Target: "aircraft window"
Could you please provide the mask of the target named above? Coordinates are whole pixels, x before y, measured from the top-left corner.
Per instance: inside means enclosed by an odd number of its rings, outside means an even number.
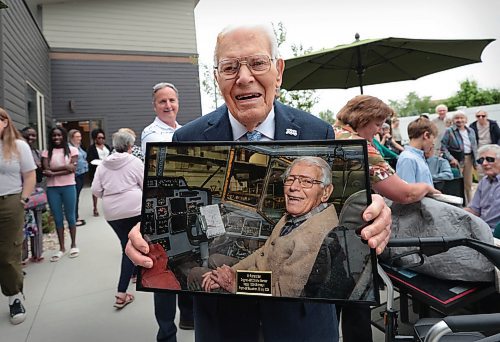
[[[268,220],[275,223],[281,218],[285,210],[285,201],[284,197],[282,176],[288,165],[284,160],[274,159],[271,163],[266,189],[262,192],[265,196],[261,210]]]
[[[182,177],[184,181],[183,186],[194,187],[202,187],[211,191],[212,196],[218,197],[221,196],[226,171],[226,167],[229,151],[228,147],[218,146],[203,148],[197,147],[185,147],[169,148],[165,162],[162,176],[167,177],[178,178]]]
[[[256,207],[261,196],[264,180],[266,175],[267,165],[265,164],[266,156],[258,155],[247,150],[243,149],[237,150],[235,154],[238,158],[232,163],[228,190],[226,196],[226,200],[233,201],[246,206]]]

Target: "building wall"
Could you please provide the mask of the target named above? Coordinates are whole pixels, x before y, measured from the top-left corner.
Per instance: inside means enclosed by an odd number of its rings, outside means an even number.
[[[97,55],[95,59],[89,60],[90,55],[81,55],[79,59],[70,60],[68,55],[52,54],[52,83],[54,116],[58,120],[64,121],[98,119],[103,119],[103,125],[109,142],[112,133],[122,127],[130,127],[140,136],[142,129],[154,120],[155,114],[152,108],[152,88],[154,84],[161,82],[169,82],[175,84],[179,91],[180,97],[180,109],[178,115],[178,121],[182,124],[201,116],[201,105],[198,70],[198,65],[189,62],[188,57],[177,61],[166,58],[162,61],[151,61],[144,58],[137,60],[131,60],[123,56],[107,56],[109,60],[105,60],[106,55]],[[69,107],[72,100],[73,110]],[[126,60],[112,60],[121,58]]]
[[[41,0],[42,8],[38,11],[42,19],[43,32],[51,48],[52,79],[54,118],[59,121],[101,120],[109,142],[112,133],[121,127],[129,127],[135,130],[139,137],[142,129],[153,121],[155,115],[152,109],[151,98],[152,86],[159,82],[170,82],[175,84],[180,92],[180,109],[177,120],[182,124],[201,116],[201,107],[194,12],[198,0],[89,0],[52,2]]]
[[[62,48],[76,50],[82,49],[89,50],[107,50],[156,52],[172,54],[177,53],[196,53],[197,49],[194,19],[194,8],[198,1],[193,0],[149,0],[145,1],[129,0],[85,0],[87,1],[48,3],[43,5],[42,16],[44,34],[52,49]]]
[[[13,119],[17,127],[21,128],[28,123],[27,108],[27,81],[45,96],[45,110],[46,120],[50,122],[51,115],[50,69],[49,48],[42,34],[38,28],[24,2],[19,0],[3,0],[10,7],[0,11],[0,43],[1,64],[0,71],[0,106],[6,109]]]

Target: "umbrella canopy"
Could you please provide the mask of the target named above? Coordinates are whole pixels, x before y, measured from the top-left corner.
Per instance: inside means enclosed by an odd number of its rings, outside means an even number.
[[[481,55],[484,48],[495,39],[469,40],[443,40],[421,39],[391,38],[358,40],[360,35],[356,34],[356,40],[353,44],[342,45],[286,60],[282,87],[288,90],[323,89],[338,88],[345,89],[360,86],[362,94],[364,85],[368,85],[407,80],[415,80],[420,77],[441,71],[473,63],[481,62]]]

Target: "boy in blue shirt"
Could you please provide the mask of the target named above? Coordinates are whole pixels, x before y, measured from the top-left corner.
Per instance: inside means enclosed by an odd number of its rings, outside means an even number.
[[[408,133],[410,140],[409,144],[405,146],[405,150],[399,155],[398,161],[396,167],[396,171],[400,178],[409,183],[418,183],[422,182],[433,186],[433,179],[425,157],[424,152],[434,148],[434,141],[437,134],[437,126],[425,117],[421,117],[410,123],[408,127]]]

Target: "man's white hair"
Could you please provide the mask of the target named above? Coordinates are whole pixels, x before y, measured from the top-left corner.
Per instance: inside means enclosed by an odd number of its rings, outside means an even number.
[[[467,117],[464,111],[459,110],[457,111],[453,114],[452,119],[455,120],[457,116],[464,116],[467,121]]]
[[[239,29],[246,29],[258,31],[262,32],[267,38],[270,44],[271,59],[276,59],[280,57],[278,49],[278,44],[276,36],[272,26],[269,24],[249,24],[247,25],[233,25],[227,26],[218,34],[217,39],[216,45],[214,51],[214,66],[218,66],[219,58],[218,54],[220,41],[228,34]]]
[[[445,108],[444,109],[448,110],[448,107],[447,106],[443,104],[440,104],[436,106],[435,111],[437,113],[439,109]]]
[[[495,144],[490,144],[482,146],[478,150],[478,155],[481,155],[482,153],[491,151],[495,153],[496,157],[496,158],[500,158],[500,146]]]
[[[309,156],[304,156],[295,159],[288,167],[284,173],[283,178],[287,178],[290,174],[291,170],[295,165],[300,164],[305,164],[310,166],[314,166],[318,167],[321,171],[322,175],[320,181],[322,182],[321,187],[325,187],[332,184],[331,169],[328,163],[323,159],[319,157]]]

